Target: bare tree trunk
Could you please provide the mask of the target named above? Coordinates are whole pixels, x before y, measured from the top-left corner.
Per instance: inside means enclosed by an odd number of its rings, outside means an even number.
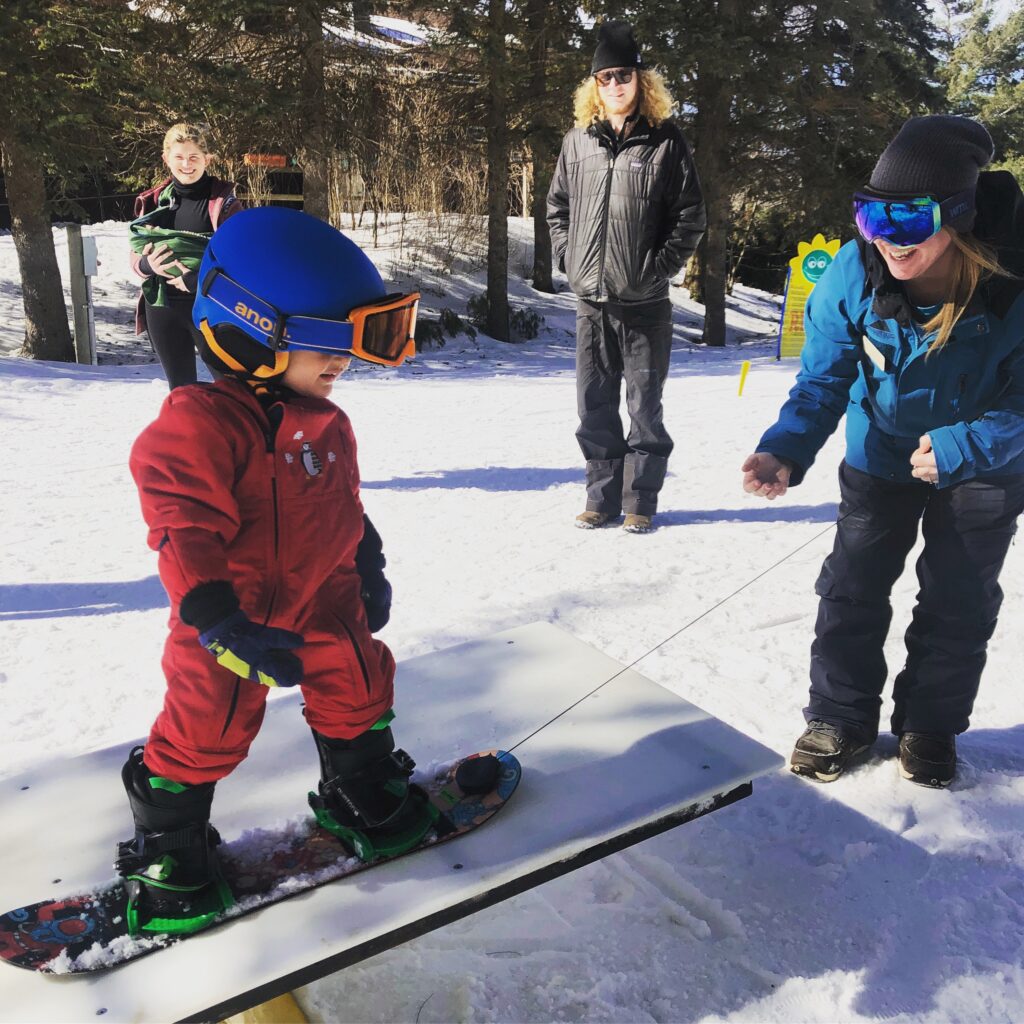
[[[372,35],[373,31],[373,27],[371,19],[373,12],[373,4],[366,0],[352,0],[351,6],[352,10],[352,23],[355,31]]]
[[[726,344],[726,309],[727,245],[729,225],[727,197],[722,195],[723,190],[714,189],[715,194],[708,202],[708,221],[706,255],[704,270],[704,294],[705,316],[702,339],[705,345],[720,347]]]
[[[706,308],[702,339],[703,343],[712,346],[724,346],[726,338],[725,305],[727,268],[726,250],[729,221],[728,150],[728,132],[721,129],[728,123],[729,96],[723,82],[716,76],[706,76],[701,92],[699,124],[695,140],[696,154],[707,212],[707,227],[701,246],[701,264],[700,299]]]
[[[707,345],[721,347],[726,343],[726,286],[728,273],[727,248],[730,223],[730,134],[728,129],[733,85],[728,73],[717,68],[709,68],[698,74],[697,103],[698,107],[695,150],[707,211],[707,227],[703,241],[703,270],[701,288],[705,317],[702,340]],[[737,0],[720,0],[718,7],[719,19],[724,26],[731,27],[738,23],[740,14]]]
[[[736,248],[734,257],[730,262],[726,286],[727,294],[731,296],[738,279],[739,270],[752,237],[754,220],[760,208],[761,204],[759,200],[755,199],[743,202],[741,215],[736,228],[741,234]]]
[[[685,271],[684,284],[688,291],[691,299],[696,303],[704,304],[704,276],[706,241],[706,232],[688,263]]]
[[[37,161],[14,138],[5,138],[0,143],[0,155],[12,221],[12,233],[18,260],[25,317],[25,335],[23,353],[33,359],[74,362],[75,355],[47,207],[43,172]]]
[[[489,53],[488,72],[487,156],[488,168],[487,182],[488,228],[487,314],[485,330],[490,337],[504,341],[510,340],[508,289],[508,227],[507,222],[509,143],[507,124],[507,58],[505,36],[505,0],[489,0],[488,48]]]
[[[531,142],[534,171],[534,193],[532,201],[532,214],[534,229],[534,258],[532,272],[532,284],[536,290],[546,293],[555,293],[553,280],[553,258],[549,228],[546,220],[547,210],[546,203],[548,190],[553,172],[553,165],[557,157],[544,143],[537,144],[537,137],[532,137]]]
[[[529,93],[535,105],[528,127],[527,138],[533,166],[533,189],[531,209],[534,239],[534,256],[532,272],[532,285],[540,292],[553,293],[551,240],[546,218],[546,199],[557,155],[552,146],[553,129],[546,123],[544,100],[547,94],[547,22],[548,0],[526,0],[526,21],[534,35],[530,49],[531,63]]]
[[[326,105],[324,71],[324,40],[321,5],[317,0],[304,0],[297,8],[297,22],[303,42],[299,84],[304,96],[304,120],[302,130],[303,210],[313,216],[329,221],[329,195],[330,173],[326,135]]]

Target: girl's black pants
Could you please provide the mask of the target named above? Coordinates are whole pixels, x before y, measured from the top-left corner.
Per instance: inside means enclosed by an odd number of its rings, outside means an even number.
[[[197,382],[196,351],[202,336],[192,322],[192,308],[195,296],[182,294],[181,298],[172,295],[165,306],[153,306],[147,301],[145,305],[146,326],[151,343],[167,378],[170,389]]]
[[[844,733],[870,744],[876,737],[887,669],[883,649],[892,616],[890,593],[921,530],[924,545],[916,566],[920,590],[906,634],[907,661],[894,680],[891,731],[952,735],[966,731],[1003,595],[997,580],[1024,504],[1024,475],[977,478],[942,489],[920,482],[898,483],[861,472],[843,462],[839,471],[841,502],[834,548],[824,563],[815,587],[820,601],[811,654],[811,688],[805,719],[822,719],[838,725]]]

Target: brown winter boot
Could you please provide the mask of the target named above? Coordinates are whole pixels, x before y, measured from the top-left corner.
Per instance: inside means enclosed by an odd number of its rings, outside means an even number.
[[[575,524],[578,528],[585,529],[593,529],[602,527],[608,524],[613,517],[607,513],[587,510],[577,516],[575,520]]]
[[[651,516],[633,513],[629,513],[625,517],[623,528],[626,532],[635,533],[648,533],[654,530]]]

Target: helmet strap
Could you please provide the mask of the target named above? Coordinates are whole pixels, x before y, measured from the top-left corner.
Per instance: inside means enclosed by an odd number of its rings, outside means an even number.
[[[288,350],[276,350],[273,356],[275,360],[273,366],[260,365],[251,371],[246,367],[217,342],[214,332],[207,320],[203,319],[199,324],[199,328],[212,353],[235,375],[252,384],[264,383],[283,374],[288,367],[289,355]]]

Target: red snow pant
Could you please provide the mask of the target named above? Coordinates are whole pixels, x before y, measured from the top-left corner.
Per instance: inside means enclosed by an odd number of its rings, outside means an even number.
[[[212,783],[228,775],[245,757],[262,723],[269,687],[236,676],[220,665],[198,642],[196,630],[175,619],[164,650],[163,665],[167,683],[164,706],[151,730],[144,754],[145,764],[152,773],[182,784]],[[308,624],[300,630],[306,642],[295,651],[303,663],[304,674],[300,686],[305,702],[304,716],[311,728],[330,738],[351,739],[369,729],[392,707],[395,661],[388,647],[371,635],[361,615],[358,621],[344,622],[322,612],[323,625]],[[311,761],[316,761],[311,737]]]

